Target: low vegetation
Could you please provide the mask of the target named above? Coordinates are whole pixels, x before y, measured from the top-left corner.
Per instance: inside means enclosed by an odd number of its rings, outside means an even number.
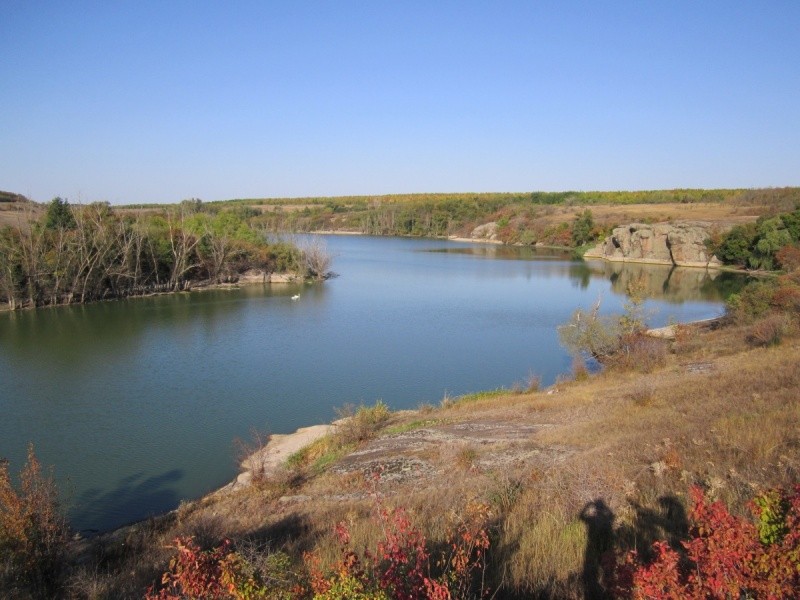
[[[0,589],[5,597],[27,597],[44,598],[53,597],[58,589],[66,562],[68,534],[66,521],[59,507],[56,487],[51,476],[44,473],[31,445],[28,449],[27,461],[20,473],[18,486],[13,483],[7,461],[0,461]]]

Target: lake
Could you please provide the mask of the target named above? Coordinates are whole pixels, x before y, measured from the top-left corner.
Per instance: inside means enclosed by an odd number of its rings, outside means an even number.
[[[234,438],[248,439],[252,428],[278,434],[336,418],[336,407],[382,400],[395,410],[439,403],[443,397],[515,385],[537,374],[546,386],[571,369],[571,358],[559,344],[555,326],[566,321],[577,307],[588,308],[602,296],[602,312],[621,312],[628,282],[639,281],[650,298],[645,304],[651,326],[719,316],[725,296],[742,285],[743,276],[692,269],[575,261],[557,252],[435,240],[333,236],[325,238],[337,277],[316,285],[260,285],[0,314],[0,457],[7,457],[15,474],[23,465],[27,442],[33,442],[42,464],[53,466],[75,529],[104,530],[174,508],[185,498],[195,498],[230,481],[238,473]]]

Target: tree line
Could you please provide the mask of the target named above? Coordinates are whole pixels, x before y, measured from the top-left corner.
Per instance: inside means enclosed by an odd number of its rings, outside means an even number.
[[[294,245],[284,242],[268,242],[263,232],[256,229],[236,210],[206,210],[201,201],[189,201],[153,212],[116,210],[107,203],[74,205],[60,198],[53,198],[42,217],[21,225],[0,227],[0,299],[12,309],[25,307],[77,303],[155,293],[184,290],[198,284],[236,281],[246,270],[259,269],[267,273],[303,270],[303,253]]]
[[[765,207],[765,213],[785,210],[800,201],[800,188],[745,189],[683,189],[646,191],[491,193],[419,194],[319,198],[230,200],[211,204],[217,206],[236,206],[241,210],[254,210],[253,218],[269,231],[297,231],[336,230],[355,231],[371,235],[416,236],[425,237],[466,236],[477,226],[494,220],[500,226],[499,239],[507,243],[531,244],[537,242],[560,245],[579,245],[586,235],[578,235],[574,241],[567,226],[546,231],[535,222],[558,206],[581,206],[679,203],[683,204],[720,203]]]

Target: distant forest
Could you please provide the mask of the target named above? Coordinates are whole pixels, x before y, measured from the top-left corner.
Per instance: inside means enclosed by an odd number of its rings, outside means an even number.
[[[474,227],[490,221],[498,223],[498,237],[502,242],[527,245],[539,242],[560,245],[571,245],[572,236],[565,224],[536,224],[541,217],[550,214],[555,207],[591,207],[597,205],[699,204],[716,203],[763,206],[765,212],[782,212],[793,210],[800,202],[800,188],[770,188],[766,189],[724,189],[708,190],[686,189],[651,191],[591,192],[567,192],[419,194],[317,198],[273,199],[240,199],[208,203],[223,206],[238,205],[246,209],[266,230],[299,232],[325,230],[352,231],[372,235],[388,235],[434,237],[468,235]]]

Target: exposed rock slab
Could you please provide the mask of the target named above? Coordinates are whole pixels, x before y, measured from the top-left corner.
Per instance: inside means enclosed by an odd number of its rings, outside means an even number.
[[[718,259],[709,253],[706,244],[710,236],[711,224],[707,222],[693,221],[681,222],[649,224],[635,223],[613,229],[612,234],[594,248],[585,253],[584,258],[598,258],[618,262],[632,262],[710,268],[722,266]]]
[[[317,425],[298,429],[296,432],[289,434],[273,434],[265,446],[244,460],[241,464],[243,471],[232,484],[223,489],[236,489],[250,485],[254,470],[265,477],[273,473],[286,462],[289,456],[322,437],[328,434],[335,425]]]

